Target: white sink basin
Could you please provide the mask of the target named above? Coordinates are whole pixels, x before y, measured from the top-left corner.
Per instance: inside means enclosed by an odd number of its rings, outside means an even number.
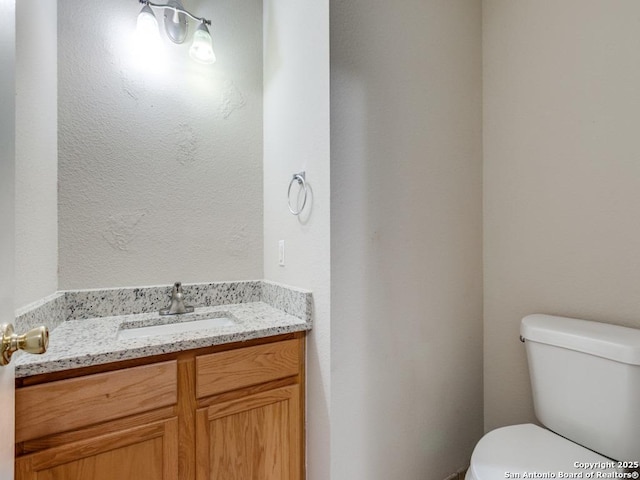
[[[153,336],[170,335],[208,329],[233,326],[237,323],[227,317],[218,317],[214,318],[186,321],[180,321],[171,323],[157,324],[135,327],[128,327],[124,323],[120,328],[117,335],[117,339],[129,339]]]

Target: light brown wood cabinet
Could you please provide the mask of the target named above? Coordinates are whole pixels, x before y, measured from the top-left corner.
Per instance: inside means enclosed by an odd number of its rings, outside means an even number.
[[[116,431],[105,435],[88,436],[73,442],[65,443],[18,458],[16,462],[16,478],[27,480],[55,480],[72,479],[111,480],[115,479],[164,480],[173,480],[178,478],[178,443],[177,420],[174,418]]]
[[[197,461],[196,480],[211,480],[222,479],[235,480],[250,479],[254,480],[291,479],[299,479],[300,463],[300,442],[291,441],[300,436],[299,421],[300,410],[298,385],[280,388],[200,409],[196,413],[196,447]]]
[[[31,377],[17,380],[16,399],[16,480],[304,480],[304,332],[246,342]]]

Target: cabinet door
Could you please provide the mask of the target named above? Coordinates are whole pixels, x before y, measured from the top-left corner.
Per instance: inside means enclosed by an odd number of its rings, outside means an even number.
[[[301,429],[299,385],[281,388],[200,409],[196,412],[196,436],[197,480],[301,480]]]
[[[177,420],[173,418],[150,424],[132,428],[63,445],[20,457],[16,461],[16,480],[177,480],[178,437]]]

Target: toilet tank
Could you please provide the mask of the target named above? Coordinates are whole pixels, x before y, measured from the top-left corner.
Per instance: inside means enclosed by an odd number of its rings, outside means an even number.
[[[601,454],[620,461],[640,461],[640,330],[590,321],[546,315],[537,314],[524,317],[521,326],[521,336],[525,341],[536,416],[543,425],[554,432]]]

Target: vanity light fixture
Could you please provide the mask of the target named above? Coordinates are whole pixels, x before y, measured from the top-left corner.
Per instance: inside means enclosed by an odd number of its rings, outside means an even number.
[[[154,40],[158,35],[158,23],[152,8],[164,9],[164,25],[165,31],[170,40],[177,44],[181,44],[185,41],[188,29],[187,16],[200,23],[193,35],[192,44],[189,51],[190,57],[201,63],[208,64],[214,63],[216,59],[213,49],[212,40],[207,25],[211,26],[211,21],[205,18],[195,16],[185,9],[179,0],[171,0],[166,4],[158,4],[145,0],[139,0],[143,7],[138,16],[137,29],[139,37],[147,41]]]

